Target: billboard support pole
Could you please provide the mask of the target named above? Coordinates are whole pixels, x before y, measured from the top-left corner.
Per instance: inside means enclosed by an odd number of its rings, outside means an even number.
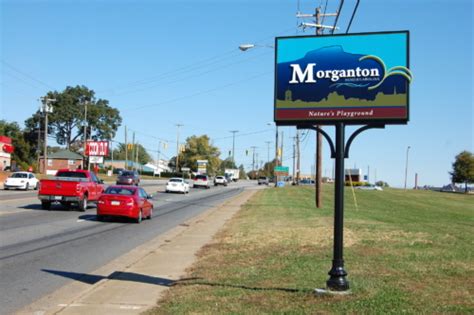
[[[352,143],[356,136],[366,130],[376,128],[378,129],[385,128],[385,124],[372,124],[364,126],[358,129],[351,135],[346,144],[345,139],[345,125],[342,121],[335,124],[335,144],[328,134],[318,126],[306,125],[297,126],[297,129],[310,129],[318,132],[325,137],[328,142],[331,152],[331,158],[334,158],[336,167],[335,174],[335,189],[334,212],[334,231],[332,268],[328,273],[330,277],[326,283],[328,290],[341,292],[349,290],[349,281],[346,279],[347,273],[344,268],[343,249],[343,232],[344,210],[344,183],[345,179],[344,168],[344,159],[349,157],[349,150]]]

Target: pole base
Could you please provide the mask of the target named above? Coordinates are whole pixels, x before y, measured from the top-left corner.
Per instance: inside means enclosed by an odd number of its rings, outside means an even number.
[[[348,295],[352,294],[351,290],[343,291],[334,291],[327,288],[325,289],[321,288],[317,288],[315,289],[314,290],[314,294],[317,296],[341,296]]]
[[[333,267],[329,272],[330,277],[326,282],[328,290],[335,291],[345,291],[349,290],[349,281],[346,280],[347,273],[342,266],[334,267],[333,265]]]

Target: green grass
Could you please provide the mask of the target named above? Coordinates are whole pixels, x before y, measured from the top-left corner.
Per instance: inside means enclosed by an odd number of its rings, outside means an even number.
[[[472,258],[474,222],[474,196],[426,191],[407,191],[390,189],[383,191],[356,190],[357,210],[350,190],[346,188],[345,203],[345,266],[353,293],[346,296],[315,296],[312,289],[325,287],[332,257],[333,188],[326,184],[323,198],[324,208],[314,208],[314,190],[310,187],[289,187],[282,189],[269,189],[258,192],[217,236],[214,240],[200,251],[198,261],[187,273],[193,280],[179,281],[149,314],[328,314],[393,314],[474,313],[474,263]]]

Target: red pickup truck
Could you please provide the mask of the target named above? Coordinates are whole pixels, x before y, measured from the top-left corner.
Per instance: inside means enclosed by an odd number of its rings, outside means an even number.
[[[41,200],[42,208],[49,211],[53,202],[58,202],[67,207],[70,208],[72,204],[77,204],[80,211],[86,211],[88,201],[97,201],[104,190],[103,181],[97,178],[94,173],[84,170],[76,170],[72,171],[67,169],[59,170],[58,171],[53,179],[44,179],[40,181],[40,188],[38,194],[38,198]]]

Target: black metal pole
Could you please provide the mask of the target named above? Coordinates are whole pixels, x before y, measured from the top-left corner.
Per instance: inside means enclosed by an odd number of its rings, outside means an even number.
[[[344,133],[345,127],[344,123],[337,123],[336,126],[335,162],[336,166],[335,181],[335,208],[334,231],[334,242],[332,267],[329,273],[330,277],[327,281],[327,286],[329,290],[338,291],[345,291],[349,289],[349,283],[346,279],[347,272],[344,270],[343,249],[343,228],[344,206],[344,159],[345,135]]]

